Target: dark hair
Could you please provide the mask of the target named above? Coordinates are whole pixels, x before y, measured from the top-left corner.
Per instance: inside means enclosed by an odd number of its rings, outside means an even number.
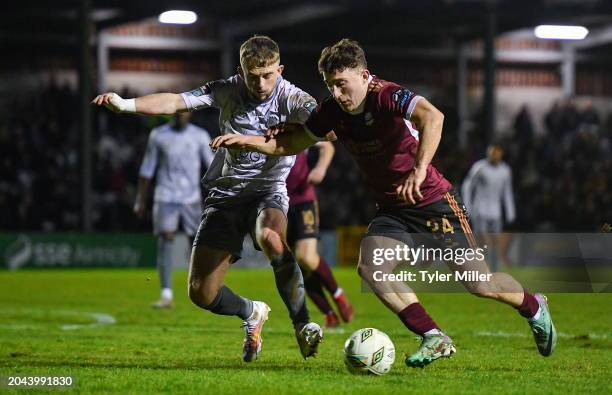
[[[244,42],[240,48],[240,60],[247,68],[266,67],[280,60],[280,54],[278,44],[268,36],[260,35],[255,35]]]
[[[337,71],[342,71],[348,68],[357,68],[355,67],[367,68],[367,63],[364,52],[358,42],[350,39],[345,38],[332,45],[327,47],[322,50],[318,63],[318,68],[320,73],[329,73]]]

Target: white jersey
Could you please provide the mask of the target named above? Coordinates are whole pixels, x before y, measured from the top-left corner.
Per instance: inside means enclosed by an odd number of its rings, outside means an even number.
[[[207,131],[190,123],[182,130],[174,130],[170,123],[153,129],[150,134],[144,158],[140,168],[139,176],[147,178],[152,178],[157,168],[156,183],[154,197],[154,202],[162,202],[188,204],[196,203],[201,200],[200,186],[201,166],[202,161],[209,167],[213,158],[213,154],[209,146],[210,137]]]
[[[502,202],[505,209],[506,219],[509,223],[515,220],[515,208],[512,185],[512,172],[510,167],[503,161],[496,165],[491,164],[487,159],[483,159],[473,164],[464,182],[462,188],[462,193],[463,201],[470,214],[476,217],[487,219],[501,220],[502,216]]]
[[[190,111],[212,106],[220,109],[219,125],[222,134],[232,133],[263,136],[269,127],[283,122],[304,123],[316,106],[315,99],[283,78],[279,77],[272,95],[262,103],[249,97],[246,85],[238,74],[227,79],[214,81],[194,90],[181,94]],[[260,153],[226,148],[218,153],[214,164],[207,174],[206,181],[210,191],[207,202],[220,202],[233,197],[250,197],[269,192],[287,194],[285,181],[295,160],[295,156],[268,156]],[[214,171],[217,163],[219,168]]]

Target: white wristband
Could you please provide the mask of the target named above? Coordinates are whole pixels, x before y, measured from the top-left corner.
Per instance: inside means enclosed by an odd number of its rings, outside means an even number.
[[[136,111],[136,107],[135,98],[131,98],[133,99],[125,99],[124,102],[124,107],[122,111],[122,112],[135,113]]]
[[[111,104],[115,106],[120,112],[132,113],[136,112],[136,108],[135,99],[124,99],[115,93],[114,93],[111,99]]]

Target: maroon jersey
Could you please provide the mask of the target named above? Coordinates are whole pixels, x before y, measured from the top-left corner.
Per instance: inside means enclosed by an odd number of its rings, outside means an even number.
[[[310,171],[308,163],[307,151],[304,151],[296,155],[296,161],[290,172],[286,181],[288,194],[290,200],[289,204],[291,206],[308,201],[316,201],[316,192],[314,186],[306,181]]]
[[[334,131],[339,140],[354,157],[367,184],[374,193],[379,207],[385,208],[408,207],[408,203],[399,199],[396,189],[405,179],[414,165],[418,144],[418,133],[407,120],[418,100],[416,94],[394,83],[375,78],[370,83],[363,112],[355,115],[344,112],[331,96],[325,99],[315,110],[305,124],[312,134],[320,138],[324,138],[329,131]],[[431,163],[427,168],[427,175],[420,188],[423,198],[414,207],[421,207],[439,200],[452,186]]]

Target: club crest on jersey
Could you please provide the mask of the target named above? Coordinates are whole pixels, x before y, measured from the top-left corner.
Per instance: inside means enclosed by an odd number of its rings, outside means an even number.
[[[368,112],[364,114],[364,121],[367,126],[371,126],[374,122],[373,115],[369,112]]]
[[[392,101],[396,103],[401,107],[403,107],[410,99],[410,98],[414,96],[414,93],[407,89],[403,88],[396,90],[392,95]]]

